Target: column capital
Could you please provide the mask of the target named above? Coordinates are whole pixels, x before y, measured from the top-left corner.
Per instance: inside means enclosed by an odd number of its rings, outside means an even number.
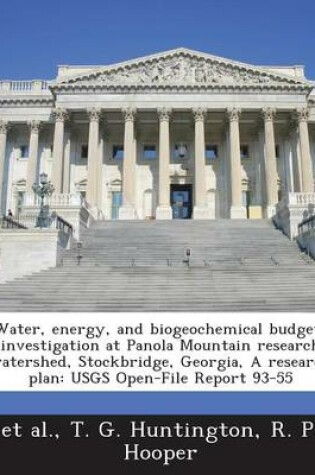
[[[205,108],[200,107],[196,108],[193,108],[192,110],[194,117],[195,122],[200,121],[204,122],[207,113],[207,109]]]
[[[0,134],[4,134],[6,135],[8,131],[9,127],[9,123],[7,121],[1,120],[0,121]]]
[[[296,118],[297,122],[307,122],[309,117],[309,111],[308,107],[297,107],[294,113],[294,117]]]
[[[262,114],[262,116],[265,122],[268,121],[273,121],[274,117],[276,113],[276,109],[275,108],[267,107],[268,108],[263,108],[261,112]]]
[[[102,114],[102,110],[98,108],[92,107],[94,108],[91,108],[87,109],[87,113],[89,117],[89,121],[92,122],[99,122],[100,119]]]
[[[69,115],[67,110],[62,108],[55,108],[52,113],[55,120],[55,122],[64,122],[69,119]]]
[[[42,122],[40,121],[33,120],[28,122],[27,123],[27,124],[31,132],[31,134],[38,134],[42,126]]]
[[[161,108],[157,108],[157,111],[159,118],[160,121],[170,121],[172,112],[172,108],[162,107]]]
[[[239,108],[233,107],[235,108],[228,108],[226,111],[226,115],[229,122],[238,121],[239,121],[241,114],[241,109]]]
[[[124,117],[125,122],[130,121],[134,122],[136,117],[137,109],[133,107],[127,107],[122,109],[122,113]]]

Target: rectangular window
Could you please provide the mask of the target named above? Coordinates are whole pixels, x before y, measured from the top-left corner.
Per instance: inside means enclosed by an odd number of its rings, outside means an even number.
[[[187,159],[188,157],[188,147],[186,144],[182,144],[176,144],[174,148],[174,158],[178,160]]]
[[[249,146],[247,145],[241,145],[240,148],[240,155],[242,160],[244,159],[248,159],[249,157]]]
[[[53,145],[54,144],[50,145],[50,158],[53,158]]]
[[[82,144],[81,147],[81,158],[83,159],[87,159],[88,157],[88,145],[86,144]]]
[[[20,151],[20,158],[28,158],[29,154],[29,149],[28,145],[22,145],[19,147]]]
[[[113,151],[112,158],[118,160],[122,160],[124,157],[124,149],[123,145],[113,145]]]
[[[214,160],[218,158],[218,147],[217,145],[213,145],[209,144],[210,145],[206,145],[205,153],[206,159],[207,160]]]
[[[146,160],[155,160],[157,157],[157,150],[155,145],[144,145],[143,152],[143,159]]]
[[[281,146],[277,145],[275,147],[275,154],[276,158],[280,158],[280,147]]]
[[[17,210],[19,215],[22,210],[22,208],[25,202],[25,191],[18,191],[17,198]]]

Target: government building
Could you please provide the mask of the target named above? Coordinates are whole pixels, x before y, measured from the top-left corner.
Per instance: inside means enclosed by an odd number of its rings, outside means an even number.
[[[160,220],[183,219],[205,220],[222,218],[251,219],[270,218],[275,214],[277,205],[285,196],[298,202],[308,203],[313,200],[315,151],[315,103],[314,82],[305,78],[303,66],[257,66],[181,48],[116,64],[96,66],[59,66],[56,80],[11,81],[0,79],[0,159],[1,213],[5,215],[10,208],[14,216],[30,213],[37,204],[32,188],[44,171],[55,188],[49,204],[69,220],[69,211],[84,207],[95,220]]]

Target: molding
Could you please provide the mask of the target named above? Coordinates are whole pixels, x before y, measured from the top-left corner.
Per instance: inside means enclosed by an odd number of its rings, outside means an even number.
[[[309,116],[309,109],[306,107],[300,107],[296,109],[295,114],[296,120],[299,122],[308,122]]]
[[[276,113],[276,109],[275,108],[267,107],[262,109],[262,116],[264,121],[273,121]]]
[[[159,117],[159,121],[170,121],[171,119],[172,110],[171,108],[163,107],[159,107],[161,108],[157,108],[157,113]]]
[[[6,135],[8,131],[10,126],[8,122],[3,120],[0,120],[0,134],[2,134]]]
[[[52,97],[36,97],[28,96],[30,97],[9,96],[9,95],[5,97],[0,97],[0,105],[7,106],[20,107],[27,106],[25,107],[42,106],[53,107],[55,103],[54,98]]]
[[[42,122],[40,121],[33,120],[28,122],[27,123],[27,124],[29,127],[32,134],[39,134],[39,132],[42,127]]]
[[[136,108],[130,107],[124,107],[126,108],[122,108],[122,113],[124,117],[125,123],[126,121],[130,121],[134,122],[135,120],[137,111]]]
[[[195,122],[200,121],[204,122],[207,114],[207,110],[208,109],[199,107],[197,108],[193,108],[192,112],[193,112]]]
[[[227,109],[226,114],[227,118],[229,122],[238,121],[239,121],[240,117],[242,112],[240,108],[239,108],[233,107],[235,108],[231,108]]]
[[[68,111],[62,108],[57,108],[52,111],[52,114],[55,120],[55,122],[64,122],[68,120],[69,118],[69,116]]]
[[[102,112],[102,110],[94,107],[94,108],[87,109],[87,113],[89,117],[89,121],[92,122],[99,122],[101,118]]]

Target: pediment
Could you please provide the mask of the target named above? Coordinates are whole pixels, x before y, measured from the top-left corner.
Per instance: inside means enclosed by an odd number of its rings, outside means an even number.
[[[52,89],[60,92],[72,90],[77,92],[90,90],[107,92],[116,91],[169,91],[176,92],[193,91],[238,90],[289,89],[310,91],[313,87],[312,83],[303,79],[277,74],[262,68],[186,49],[178,49],[137,59],[130,61],[96,69],[61,81],[56,83]]]

